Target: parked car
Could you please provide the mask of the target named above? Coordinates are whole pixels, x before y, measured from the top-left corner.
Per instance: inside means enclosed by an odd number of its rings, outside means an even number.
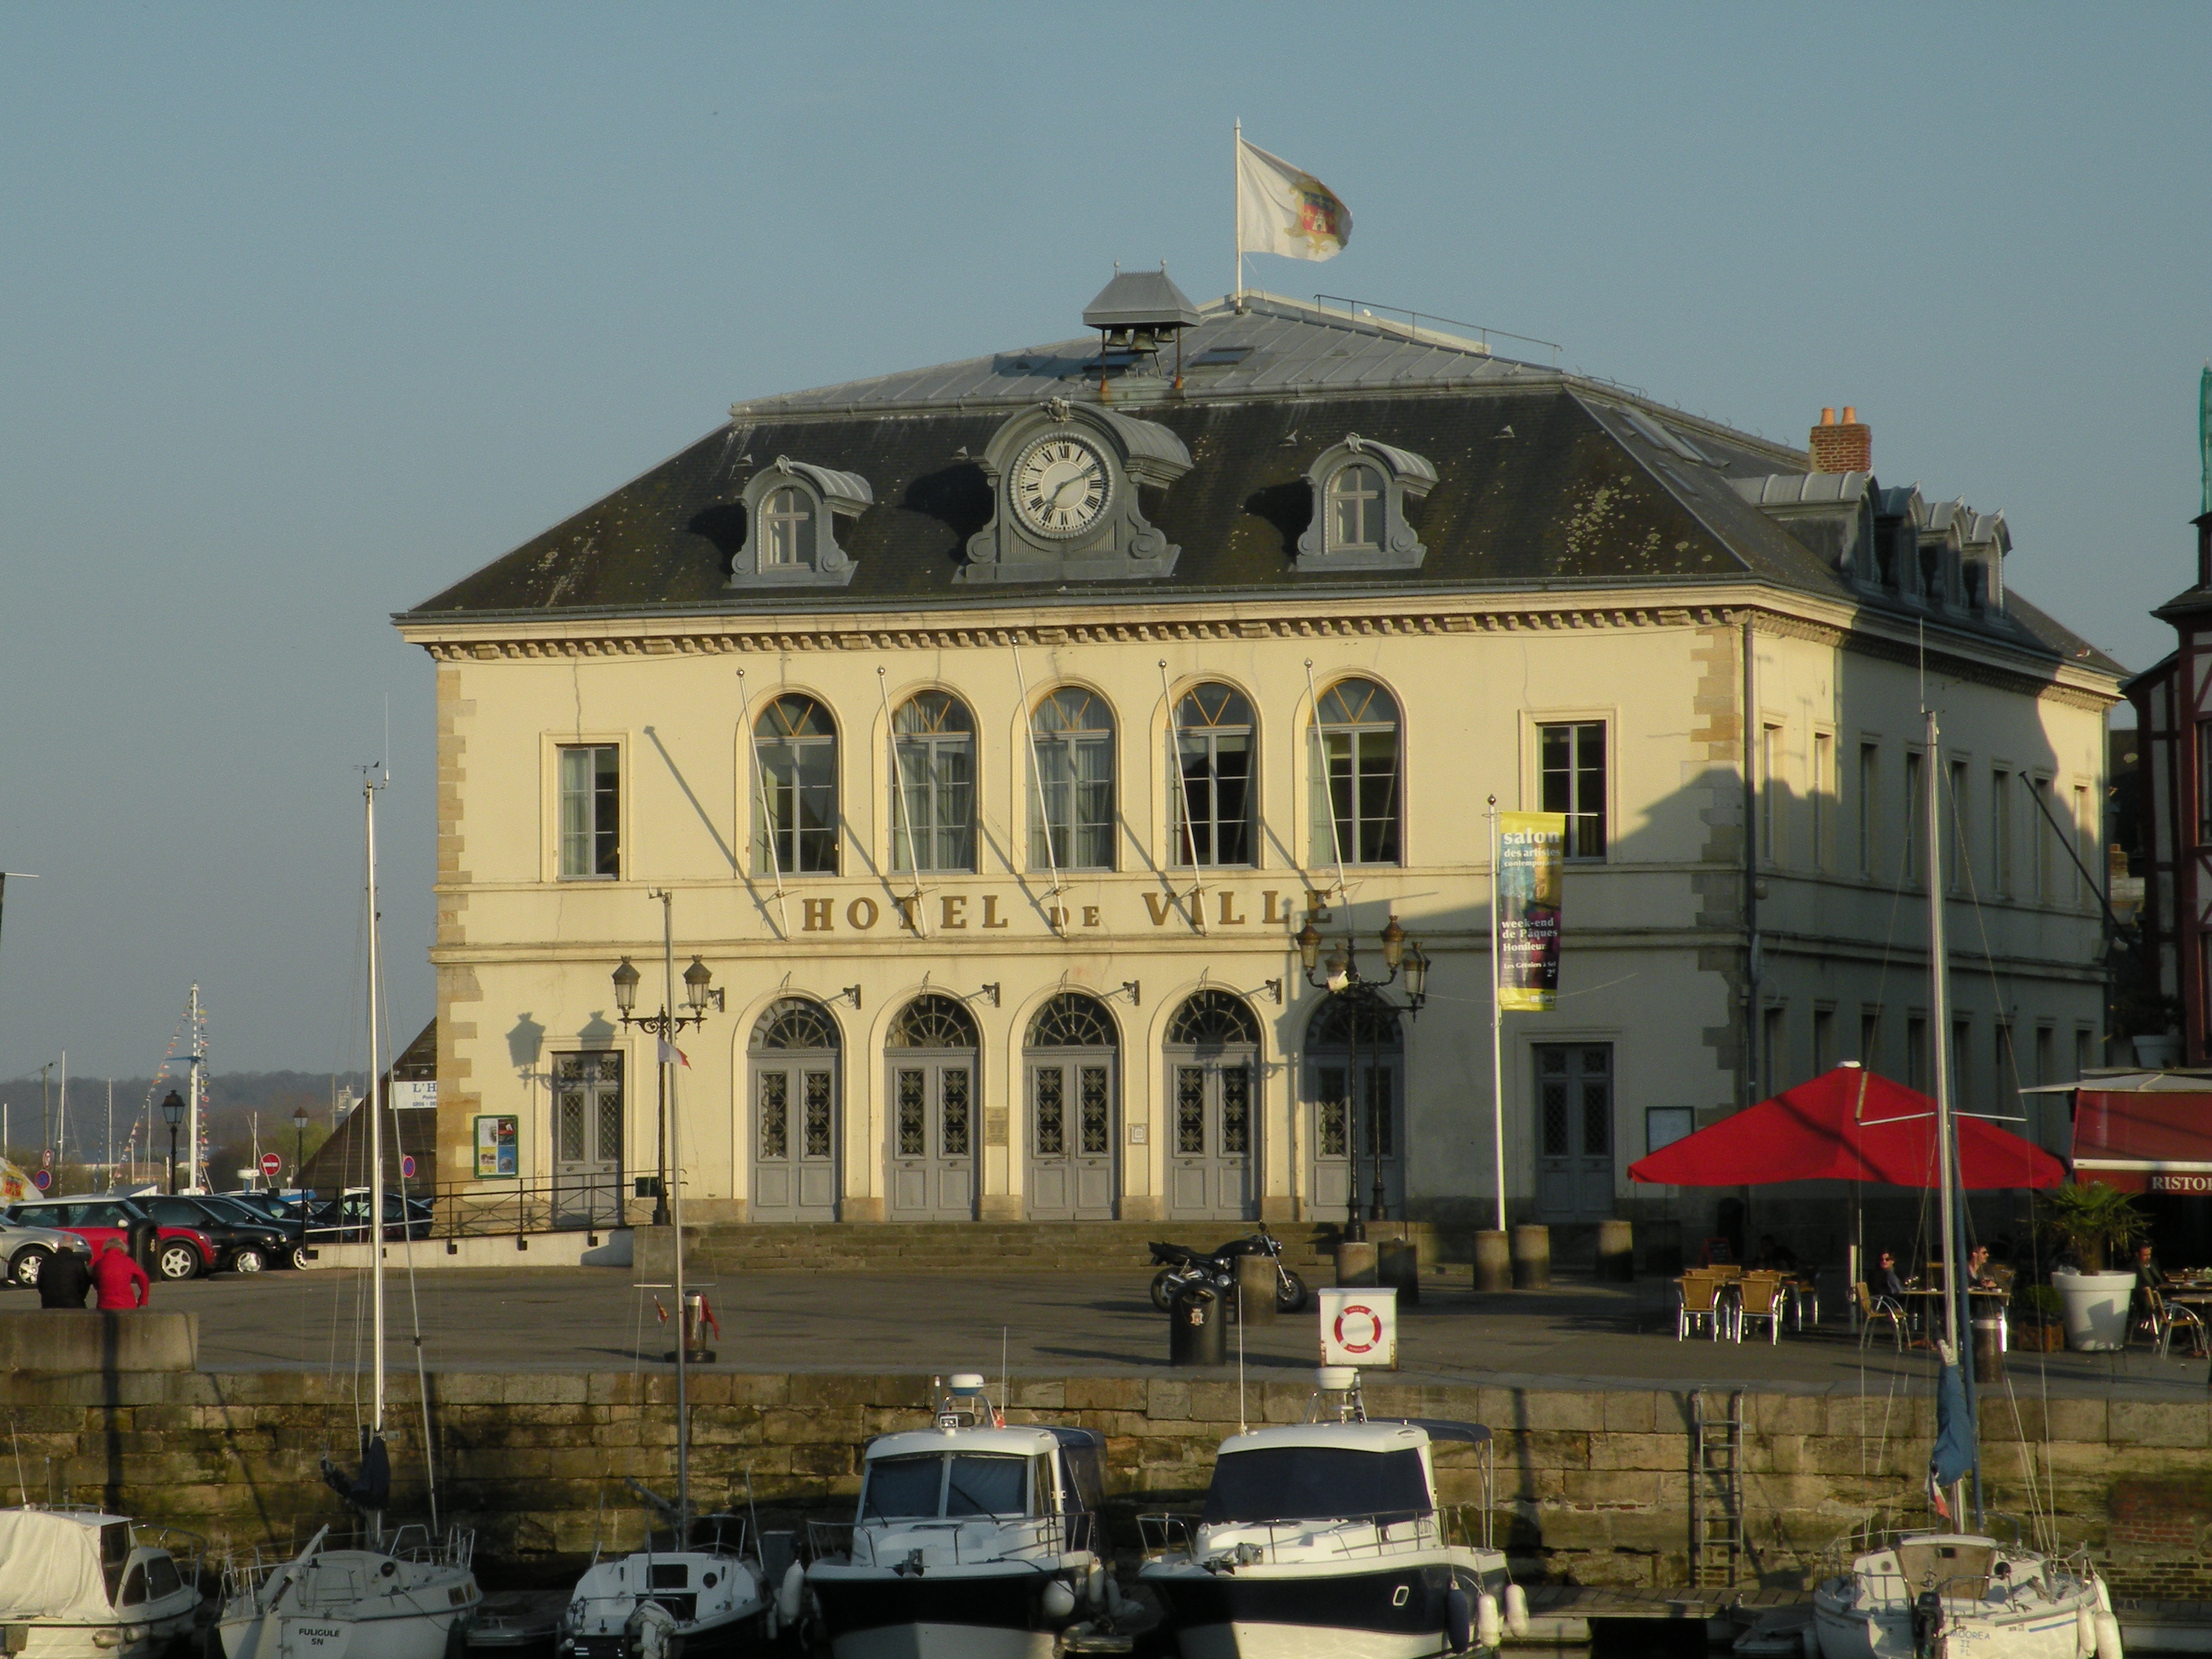
[[[186,1194],[183,1195],[150,1195],[134,1200],[161,1225],[194,1230],[212,1240],[219,1253],[218,1267],[245,1274],[257,1273],[273,1263],[290,1264],[293,1242],[282,1229],[252,1211],[216,1195]]]
[[[4,1264],[5,1282],[27,1287],[35,1286],[44,1264],[55,1253],[67,1250],[88,1255],[90,1247],[76,1233],[48,1227],[24,1224],[0,1219],[0,1264]]]
[[[337,1197],[313,1207],[307,1228],[307,1243],[364,1243],[368,1237],[369,1190],[366,1188],[346,1189]],[[387,1242],[398,1242],[404,1238],[420,1240],[430,1237],[433,1208],[429,1200],[410,1198],[403,1201],[399,1194],[387,1190],[384,1194],[382,1237]]]
[[[0,1216],[11,1224],[40,1226],[71,1232],[84,1239],[95,1257],[111,1238],[128,1250],[134,1225],[153,1229],[155,1235],[150,1269],[167,1280],[182,1280],[215,1271],[221,1255],[212,1239],[192,1226],[161,1225],[135,1200],[94,1194],[24,1202],[8,1206]]]
[[[310,1245],[307,1230],[316,1196],[313,1189],[297,1189],[286,1193],[244,1188],[219,1195],[278,1228],[286,1240],[284,1260],[295,1267],[304,1267]]]

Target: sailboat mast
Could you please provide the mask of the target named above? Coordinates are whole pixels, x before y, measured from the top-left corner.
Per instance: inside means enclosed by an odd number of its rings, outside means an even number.
[[[1941,816],[1942,783],[1937,716],[1932,710],[1925,711],[1926,866],[1929,906],[1931,1040],[1938,1164],[1940,1226],[1946,1266],[1943,1304],[1945,1338],[1955,1355],[1960,1340],[1959,1300],[1963,1292],[1963,1261],[1957,1249],[1954,1152],[1948,978]]]
[[[368,920],[367,938],[368,1111],[370,1119],[368,1230],[373,1284],[373,1395],[372,1433],[382,1435],[386,1391],[384,1265],[382,1244],[382,1114],[378,1060],[380,957],[374,814],[375,783],[372,776],[364,784]]]
[[[660,1059],[665,1083],[670,1153],[667,1173],[671,1219],[674,1239],[673,1291],[677,1304],[678,1516],[678,1550],[689,1547],[689,1473],[688,1358],[691,1338],[684,1269],[681,1171],[683,1164],[674,1043],[675,999],[672,946],[672,893],[664,889],[659,895],[664,908],[664,1005]]]

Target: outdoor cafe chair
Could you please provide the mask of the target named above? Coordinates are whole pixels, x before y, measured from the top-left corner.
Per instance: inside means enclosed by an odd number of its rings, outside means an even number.
[[[1717,1340],[1723,1316],[1721,1281],[1709,1272],[1686,1272],[1678,1281],[1678,1341],[1686,1339],[1695,1321],[1705,1320],[1709,1337]]]
[[[2167,1357],[2175,1329],[2179,1328],[2187,1334],[2191,1356],[2202,1358],[2208,1352],[2207,1331],[2203,1319],[2191,1309],[2171,1300],[2157,1290],[2146,1288],[2142,1292],[2158,1354]]]
[[[1735,1313],[1735,1340],[1741,1341],[1746,1323],[1764,1319],[1769,1325],[1771,1345],[1778,1345],[1785,1287],[1779,1273],[1755,1272],[1744,1274],[1740,1283],[1740,1298]]]
[[[1904,1347],[1906,1317],[1905,1310],[1896,1300],[1887,1296],[1875,1296],[1867,1284],[1863,1281],[1855,1285],[1861,1323],[1860,1346],[1863,1350],[1871,1337],[1876,1320],[1887,1320],[1890,1322],[1898,1351],[1901,1352]]]

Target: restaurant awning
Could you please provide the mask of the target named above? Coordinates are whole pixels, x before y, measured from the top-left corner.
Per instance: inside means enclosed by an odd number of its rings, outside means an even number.
[[[1658,1184],[1730,1187],[1831,1178],[1929,1189],[1938,1183],[1933,1102],[1915,1091],[1850,1062],[1677,1141],[1629,1166],[1632,1180]],[[2043,1188],[2060,1185],[2067,1173],[2058,1160],[2037,1146],[1982,1118],[1961,1115],[1957,1121],[1962,1186],[1971,1189]]]
[[[2212,1195],[2212,1088],[2196,1079],[2194,1087],[2112,1087],[2116,1079],[2100,1079],[2077,1091],[2074,1130],[2074,1165],[2079,1178],[2092,1179],[2124,1191]]]

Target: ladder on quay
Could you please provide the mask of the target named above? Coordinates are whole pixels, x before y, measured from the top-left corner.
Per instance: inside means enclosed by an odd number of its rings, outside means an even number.
[[[1744,1426],[1742,1392],[1729,1391],[1714,1400],[1715,1391],[1700,1389],[1692,1392],[1692,1464],[1689,1498],[1690,1578],[1692,1587],[1734,1586],[1744,1547],[1741,1492],[1741,1465]]]

